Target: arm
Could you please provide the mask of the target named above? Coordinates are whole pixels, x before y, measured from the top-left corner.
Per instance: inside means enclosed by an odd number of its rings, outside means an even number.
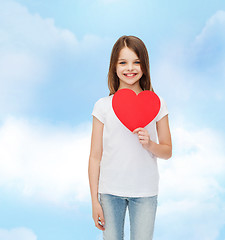
[[[103,132],[104,124],[95,117],[93,116],[92,136],[91,139],[91,148],[90,152],[89,161],[88,171],[90,188],[91,193],[92,203],[94,203],[98,201],[98,185],[100,169],[100,163],[102,155],[103,147],[102,141],[103,137]]]
[[[172,154],[172,144],[170,130],[169,126],[168,115],[165,116],[157,122],[156,121],[156,125],[158,136],[159,144],[156,143],[150,140],[150,143],[148,149],[150,151],[155,155],[160,158],[164,159],[168,159],[171,158]]]

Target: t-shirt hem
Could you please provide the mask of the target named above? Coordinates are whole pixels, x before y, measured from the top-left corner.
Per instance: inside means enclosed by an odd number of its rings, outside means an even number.
[[[147,192],[143,193],[127,193],[115,191],[105,191],[99,190],[98,193],[107,194],[108,194],[124,197],[151,197],[157,195],[158,195],[158,191],[151,192],[145,193]]]
[[[92,113],[92,116],[94,116],[100,121],[104,124],[104,120],[103,117],[98,114],[94,113]]]

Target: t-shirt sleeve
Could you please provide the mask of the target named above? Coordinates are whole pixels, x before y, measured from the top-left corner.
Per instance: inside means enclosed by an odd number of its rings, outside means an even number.
[[[158,122],[158,121],[169,113],[168,110],[167,105],[165,101],[162,97],[159,97],[160,99],[161,104],[159,113],[158,114],[156,117],[156,122]]]
[[[99,99],[94,105],[93,111],[92,112],[92,116],[94,116],[104,124],[105,120],[104,109],[103,98]]]

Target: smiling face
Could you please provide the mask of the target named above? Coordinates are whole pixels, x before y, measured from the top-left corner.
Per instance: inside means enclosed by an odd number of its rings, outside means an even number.
[[[139,79],[142,77],[143,73],[141,69],[140,60],[134,51],[133,51],[127,47],[124,47],[120,52],[117,63],[116,67],[116,71],[117,75],[119,78],[120,82],[119,89],[124,88],[129,88],[133,90],[137,93],[137,92],[141,92],[142,90],[139,83]]]

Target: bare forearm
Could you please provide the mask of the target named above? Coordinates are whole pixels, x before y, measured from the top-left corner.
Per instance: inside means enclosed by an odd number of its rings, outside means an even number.
[[[95,160],[97,159],[91,159],[90,157],[89,161],[89,165],[88,170],[89,180],[90,190],[91,194],[92,202],[94,202],[98,201],[98,185],[99,179],[100,165],[100,161]]]
[[[148,150],[151,152],[157,157],[164,159],[169,159],[172,155],[172,146],[164,144],[158,144],[152,141],[150,141],[150,144]]]

